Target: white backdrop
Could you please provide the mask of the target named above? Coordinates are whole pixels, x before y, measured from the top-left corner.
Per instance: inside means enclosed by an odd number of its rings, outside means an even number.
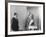
[[[5,37],[5,0],[0,0],[0,37]],[[46,29],[45,29],[45,35],[16,36],[16,37],[46,37]],[[46,0],[25,0],[25,1],[44,2],[46,3]],[[19,1],[24,1],[24,0],[19,0]],[[45,14],[46,14],[46,11]],[[46,6],[46,4],[45,5]],[[46,7],[45,8],[46,9]],[[45,16],[46,16],[46,15]],[[46,18],[46,17],[45,18]],[[46,20],[45,20],[46,21]],[[46,26],[46,25],[45,26]],[[45,27],[46,28],[46,27]]]

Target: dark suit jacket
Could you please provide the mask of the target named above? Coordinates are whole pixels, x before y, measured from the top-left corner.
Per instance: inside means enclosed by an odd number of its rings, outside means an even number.
[[[11,26],[11,29],[14,31],[18,31],[18,19],[12,18],[11,24],[12,22]]]

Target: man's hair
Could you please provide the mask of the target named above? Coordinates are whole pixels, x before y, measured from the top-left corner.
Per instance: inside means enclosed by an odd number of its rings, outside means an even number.
[[[16,13],[14,13],[14,16],[18,14]]]

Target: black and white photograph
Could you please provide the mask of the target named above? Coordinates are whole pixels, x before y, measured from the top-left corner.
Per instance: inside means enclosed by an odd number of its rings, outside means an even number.
[[[27,3],[19,3],[13,2],[15,3],[11,2],[8,2],[8,35],[12,35],[25,34],[30,34],[39,33],[43,33],[43,24],[44,26],[43,21],[44,21],[43,18],[43,4],[35,4],[29,3],[31,4]]]

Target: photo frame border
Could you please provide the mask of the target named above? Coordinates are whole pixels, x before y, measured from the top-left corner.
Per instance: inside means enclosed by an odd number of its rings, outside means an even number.
[[[45,3],[43,2],[35,2],[23,1],[8,1],[6,2],[5,0],[5,37],[12,36],[22,36],[33,35],[41,35],[45,34]],[[8,2],[11,2],[16,3],[14,2],[19,3],[23,3],[34,4],[43,4],[43,33],[38,33],[28,34],[24,34],[12,35],[8,35]]]

